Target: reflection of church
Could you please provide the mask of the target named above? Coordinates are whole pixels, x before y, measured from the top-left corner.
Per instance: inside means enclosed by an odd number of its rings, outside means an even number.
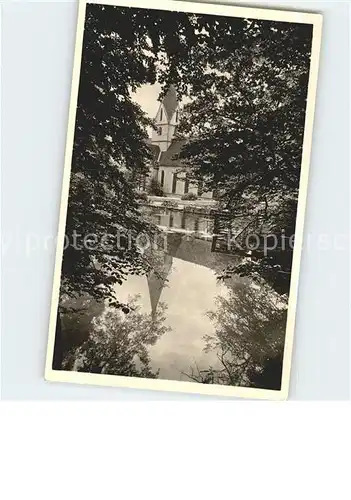
[[[192,185],[188,180],[185,172],[180,170],[184,168],[179,158],[180,153],[185,141],[177,137],[177,127],[179,123],[181,110],[178,102],[175,88],[171,86],[159,106],[155,119],[156,130],[153,129],[150,147],[153,149],[153,156],[156,160],[157,166],[155,169],[154,174],[161,186],[165,195],[179,197],[189,193],[193,193],[204,198],[212,198],[212,193],[201,193],[198,186]]]

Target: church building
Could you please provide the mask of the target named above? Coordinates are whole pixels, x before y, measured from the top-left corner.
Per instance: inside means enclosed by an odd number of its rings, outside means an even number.
[[[203,198],[212,198],[212,193],[202,193],[198,186],[191,184],[188,180],[184,168],[179,159],[179,155],[186,140],[177,137],[177,127],[180,120],[181,110],[174,85],[170,87],[159,106],[155,119],[156,130],[152,130],[151,147],[154,154],[154,158],[157,158],[157,166],[154,172],[154,176],[158,181],[163,190],[165,196],[181,197],[189,193],[193,193],[197,196]]]

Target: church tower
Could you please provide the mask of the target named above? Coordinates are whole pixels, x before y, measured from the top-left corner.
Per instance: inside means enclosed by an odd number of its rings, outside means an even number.
[[[160,105],[155,118],[155,122],[157,129],[152,131],[152,144],[159,146],[161,152],[166,151],[169,147],[173,138],[177,124],[179,123],[179,105],[175,87],[171,84]]]

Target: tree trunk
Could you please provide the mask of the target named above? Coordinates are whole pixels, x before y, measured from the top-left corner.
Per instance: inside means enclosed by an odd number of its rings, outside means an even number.
[[[62,368],[63,356],[63,340],[62,333],[61,320],[59,311],[57,311],[57,317],[55,337],[54,349],[52,366],[53,370],[61,370]]]

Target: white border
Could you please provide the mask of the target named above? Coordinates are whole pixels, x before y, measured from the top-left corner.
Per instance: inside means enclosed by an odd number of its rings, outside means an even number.
[[[45,379],[50,381],[109,386],[160,390],[213,395],[261,399],[282,400],[288,398],[298,289],[298,281],[300,266],[308,181],[316,93],[322,28],[322,14],[222,5],[164,0],[160,2],[153,0],[149,0],[146,6],[142,0],[97,0],[89,2],[80,0],[79,4],[72,84],[62,190],[53,287],[45,375]],[[304,135],[294,250],[284,353],[281,391],[228,386],[200,384],[194,382],[139,378],[52,370],[52,365],[59,294],[69,188],[79,82],[86,7],[87,3],[95,4],[188,12],[266,20],[313,24],[313,36]]]

